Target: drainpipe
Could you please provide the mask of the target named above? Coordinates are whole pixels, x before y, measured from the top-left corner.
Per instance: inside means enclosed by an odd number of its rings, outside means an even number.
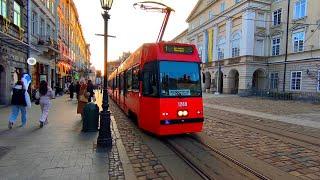
[[[285,54],[284,67],[283,82],[283,92],[285,92],[286,78],[287,61],[288,57],[288,44],[289,30],[289,26],[290,10],[290,0],[288,0],[287,15],[286,30],[286,43]]]
[[[31,47],[31,17],[30,19],[31,15],[31,0],[28,0],[27,3],[27,28],[28,26],[27,31],[27,42],[28,46],[27,50],[28,48],[27,53],[27,58],[30,58],[31,52],[30,45]],[[29,75],[30,69],[30,67],[28,63],[26,61],[27,72]]]

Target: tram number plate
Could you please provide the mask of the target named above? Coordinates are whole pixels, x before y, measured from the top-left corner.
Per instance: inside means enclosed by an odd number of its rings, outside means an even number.
[[[172,96],[190,96],[191,94],[190,90],[188,89],[182,89],[178,90],[169,90],[169,95]]]
[[[178,107],[187,107],[188,106],[187,102],[178,102]]]

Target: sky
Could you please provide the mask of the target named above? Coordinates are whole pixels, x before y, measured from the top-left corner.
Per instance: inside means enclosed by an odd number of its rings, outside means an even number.
[[[109,13],[111,15],[108,26],[108,31],[109,35],[117,36],[114,38],[109,38],[108,43],[108,61],[113,61],[123,54],[121,52],[133,52],[144,43],[149,42],[155,42],[159,33],[163,19],[165,14],[158,12],[149,12],[134,8],[133,5],[136,2],[140,2],[144,0],[114,0],[113,5]],[[101,7],[100,0],[73,0],[77,7],[80,20],[86,41],[86,42],[90,44],[91,58],[91,62],[96,69],[103,70],[103,63],[104,51],[103,36],[97,36],[94,34],[103,34],[104,30],[104,22],[101,15],[102,11]],[[188,27],[186,20],[198,0],[153,0],[155,1],[164,3],[175,10],[171,15],[162,40],[171,40]]]

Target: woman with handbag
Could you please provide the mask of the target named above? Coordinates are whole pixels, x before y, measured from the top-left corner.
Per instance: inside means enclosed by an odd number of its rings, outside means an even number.
[[[50,107],[51,107],[51,99],[54,98],[54,94],[52,90],[48,85],[46,81],[41,81],[39,90],[36,94],[36,98],[39,99],[39,103],[41,107],[41,115],[39,120],[40,124],[40,128],[41,128],[46,124],[48,123],[48,120],[47,120]]]
[[[83,109],[84,107],[88,102],[89,93],[87,91],[87,85],[84,79],[81,79],[80,82],[80,86],[79,97],[77,109],[77,114],[81,114],[81,118],[83,118]]]

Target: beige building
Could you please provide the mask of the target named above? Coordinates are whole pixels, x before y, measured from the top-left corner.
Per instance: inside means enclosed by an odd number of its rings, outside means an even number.
[[[203,89],[210,92],[231,93],[249,93],[255,91],[282,91],[284,86],[286,91],[294,92],[298,94],[318,95],[320,88],[319,80],[320,72],[320,12],[316,8],[320,7],[320,1],[316,0],[291,0],[289,21],[287,21],[288,3],[288,0],[199,0],[187,19],[189,26],[188,30],[177,36],[173,41],[182,42],[187,38],[187,42],[195,44],[198,49],[203,63],[202,67],[203,79]],[[288,42],[288,55],[285,59],[286,46],[286,42]],[[288,41],[286,39],[287,22],[289,25],[288,32]]]

